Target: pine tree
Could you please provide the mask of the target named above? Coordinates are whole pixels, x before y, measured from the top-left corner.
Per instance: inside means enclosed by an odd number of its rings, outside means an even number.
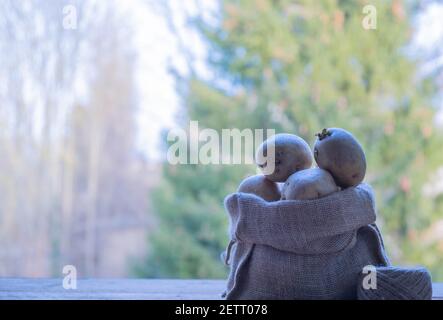
[[[428,244],[419,241],[421,232],[430,226],[443,210],[441,199],[425,197],[422,190],[442,161],[443,154],[440,149],[442,138],[434,126],[434,108],[431,103],[435,88],[431,79],[422,79],[417,76],[417,63],[408,57],[406,48],[411,32],[411,18],[417,9],[407,8],[401,1],[371,1],[377,12],[377,28],[368,30],[362,26],[364,1],[319,0],[313,1],[228,0],[222,2],[218,24],[209,24],[199,19],[196,25],[211,47],[208,63],[216,80],[209,81],[196,77],[189,79],[185,97],[187,120],[198,120],[201,126],[217,129],[226,128],[274,128],[278,131],[298,134],[312,144],[316,132],[325,127],[342,127],[354,133],[365,149],[368,163],[367,181],[375,188],[380,225],[385,235],[389,253],[394,263],[409,264],[419,263],[431,268],[435,276],[443,277],[443,270],[437,270],[443,261],[438,257],[434,243]],[[227,243],[227,218],[222,205],[223,197],[232,192],[247,173],[253,174],[255,169],[250,166],[174,166],[164,164],[164,183],[155,194],[154,199],[159,228],[151,239],[151,250],[145,264],[140,266],[139,273],[146,276],[219,277],[226,273],[217,257]]]

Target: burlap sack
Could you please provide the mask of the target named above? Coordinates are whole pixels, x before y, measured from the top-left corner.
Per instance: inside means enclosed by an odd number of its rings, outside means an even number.
[[[359,300],[431,300],[433,292],[431,275],[427,269],[423,267],[406,268],[391,266],[387,267],[379,267],[375,268],[376,280],[373,284],[375,285],[374,288],[363,285],[366,283],[364,277],[368,274],[362,274],[358,282],[357,295]]]
[[[374,199],[372,188],[364,183],[354,188],[350,188],[321,199],[306,201],[281,201],[269,203],[251,194],[237,193],[229,196],[224,200],[230,219],[230,233],[232,241],[227,253],[227,259],[230,264],[230,273],[225,294],[226,299],[357,299],[357,279],[366,265],[383,266],[389,265],[380,233],[374,223],[376,219]]]

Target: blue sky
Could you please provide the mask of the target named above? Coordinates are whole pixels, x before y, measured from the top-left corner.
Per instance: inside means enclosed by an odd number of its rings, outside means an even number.
[[[158,11],[155,5],[150,5],[148,0],[127,0],[120,3],[124,10],[128,10],[128,16],[132,17],[137,30],[135,36],[136,48],[139,57],[137,74],[136,74],[139,92],[140,110],[137,119],[139,127],[138,146],[149,159],[160,160],[162,156],[159,151],[161,145],[160,134],[162,129],[175,127],[175,119],[180,102],[175,90],[174,78],[168,73],[168,67],[172,62],[182,73],[186,73],[186,59],[175,36],[171,31],[165,19]],[[197,58],[197,68],[200,74],[209,73],[204,64],[206,49],[204,44],[193,30],[186,26],[186,15],[196,12],[197,8],[194,1],[176,1],[171,1],[173,13],[173,20],[182,38],[186,39],[186,45],[190,47]],[[205,1],[204,10],[213,10],[218,2],[215,1]]]

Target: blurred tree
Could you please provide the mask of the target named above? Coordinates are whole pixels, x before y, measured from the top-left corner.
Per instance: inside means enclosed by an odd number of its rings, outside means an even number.
[[[2,124],[1,129],[2,142],[0,148],[2,156],[0,178],[0,220],[1,248],[8,248],[0,257],[0,273],[10,275],[26,274],[36,276],[42,270],[51,268],[50,257],[54,255],[50,244],[54,242],[53,222],[57,217],[55,199],[59,197],[60,183],[60,167],[59,156],[64,146],[55,142],[63,130],[64,118],[71,106],[65,95],[77,74],[77,57],[81,55],[80,44],[84,30],[80,28],[76,32],[66,33],[59,22],[64,4],[59,1],[33,1],[28,3],[7,0],[0,3],[0,80],[3,85],[0,89],[1,111]],[[73,1],[80,14],[86,6],[84,2]],[[90,26],[85,20],[85,27]]]
[[[371,1],[377,11],[377,30],[367,30],[362,27],[364,1],[321,0],[317,1],[223,0],[216,21],[198,18],[193,21],[209,47],[208,65],[214,78],[209,79],[193,73],[186,79],[187,86],[182,92],[186,116],[181,124],[186,128],[189,120],[198,120],[201,127],[220,128],[274,128],[278,131],[296,133],[312,143],[316,132],[325,127],[342,127],[354,133],[364,146],[368,162],[367,182],[373,185],[376,191],[380,223],[386,238],[389,253],[395,264],[423,264],[431,269],[436,279],[443,280],[443,243],[424,243],[418,236],[443,214],[442,200],[425,196],[422,190],[439,166],[443,164],[442,136],[434,126],[435,109],[430,102],[436,91],[432,79],[423,79],[416,76],[417,62],[408,58],[406,48],[411,32],[411,18],[416,12],[401,1]],[[139,275],[159,277],[222,277],[225,272],[218,257],[227,242],[227,219],[222,206],[223,197],[232,192],[245,175],[254,173],[254,168],[245,166],[165,165],[163,186],[154,195],[159,229],[151,239],[151,248],[146,260],[137,270]]]
[[[105,264],[119,264],[121,259],[111,250],[116,248],[110,235],[136,228],[144,229],[148,207],[145,163],[135,147],[136,127],[137,87],[135,78],[136,58],[133,40],[133,29],[116,1],[99,1],[73,0],[69,4],[75,8],[80,19],[76,30],[63,28],[64,8],[67,4],[60,0],[6,1],[0,2],[0,231],[0,276],[60,276],[64,265],[74,264],[81,276],[108,276],[115,273],[115,266]],[[122,248],[131,246],[132,240],[118,241]]]
[[[103,7],[95,29],[90,35],[90,41],[97,44],[90,48],[91,78],[89,99],[84,104],[76,106],[70,115],[65,144],[69,147],[64,151],[72,159],[63,163],[66,174],[65,187],[71,191],[71,202],[64,207],[66,215],[61,235],[66,242],[66,248],[59,248],[64,255],[60,260],[60,264],[70,261],[75,264],[79,272],[91,276],[105,275],[108,268],[102,263],[107,233],[115,226],[140,222],[139,213],[147,209],[145,180],[139,169],[142,163],[135,146],[136,126],[135,120],[136,104],[136,94],[134,81],[134,61],[135,55],[130,35],[131,30],[116,12],[113,5]]]

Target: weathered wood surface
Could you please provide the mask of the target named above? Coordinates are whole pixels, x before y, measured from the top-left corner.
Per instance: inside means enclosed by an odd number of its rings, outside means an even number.
[[[0,300],[33,299],[61,299],[72,300],[95,299],[99,300],[108,299],[131,299],[157,300],[164,299],[179,300],[183,299],[190,300],[204,300],[221,299],[221,294],[225,287],[225,280],[158,280],[148,279],[144,280],[138,279],[86,279],[77,281],[77,289],[73,290],[67,290],[63,288],[62,279],[8,279],[0,279]],[[434,294],[434,299],[443,299],[443,283],[436,283],[433,288]]]
[[[221,299],[221,294],[225,287],[225,280],[172,280],[150,279],[91,279],[77,280],[77,289],[67,290],[63,288],[63,283],[62,279],[7,279],[0,279],[0,300],[9,299],[70,299],[81,300],[86,299],[111,300],[115,299],[134,300],[159,300],[163,299],[180,300],[184,299],[195,300],[204,300]]]

